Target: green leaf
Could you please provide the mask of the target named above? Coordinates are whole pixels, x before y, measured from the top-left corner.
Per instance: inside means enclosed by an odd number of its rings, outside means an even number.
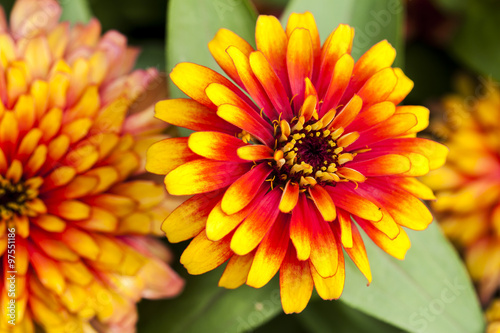
[[[335,1],[327,0],[291,0],[282,16],[281,22],[285,27],[289,16],[293,12],[301,13],[309,10],[315,17],[322,41],[324,41],[333,30],[341,23],[350,25],[355,28],[355,35],[352,53],[353,57],[357,59],[367,50],[376,43],[382,40],[387,39],[398,51],[396,62],[396,66],[400,66],[404,63],[403,52],[403,16],[405,8],[400,0],[382,0],[378,1],[368,0],[339,0]]]
[[[207,44],[211,41],[220,28],[227,28],[254,45],[254,33],[257,14],[249,1],[245,0],[170,0],[167,12],[167,33],[166,56],[166,68],[169,73],[178,62],[191,62],[209,67],[224,74],[209,52]],[[170,83],[171,97],[176,98],[184,96],[176,86]]]
[[[61,18],[62,21],[68,21],[72,23],[85,23],[89,22],[92,17],[92,12],[91,12],[89,4],[87,0],[61,0],[60,4],[63,10]]]
[[[444,9],[451,12],[462,12],[466,9],[467,3],[468,2],[470,2],[466,0],[433,0],[434,3]]]
[[[161,71],[164,71],[165,67],[164,65],[165,63],[165,49],[163,43],[152,40],[153,41],[142,42],[142,45],[140,46],[141,52],[136,62],[135,67],[142,69],[152,67],[156,68]]]
[[[311,302],[303,312],[295,317],[303,326],[308,328],[307,332],[312,333],[331,333],[333,328],[335,328],[335,333],[400,333],[401,330],[387,324],[352,308],[341,302],[336,301],[330,302],[325,307],[325,302],[317,301]]]
[[[234,32],[255,46],[255,24],[257,15],[251,3],[247,0],[170,0],[167,10],[167,23],[166,32],[167,36],[166,49],[166,69],[168,74],[175,65],[181,62],[191,62],[211,68],[222,74],[224,74],[209,52],[208,45],[220,28],[226,28]],[[186,96],[169,80],[169,90],[171,98],[181,98]],[[192,131],[180,127],[179,131],[183,137],[189,135]]]
[[[235,290],[228,290],[216,286],[223,270],[220,268],[200,276],[191,276],[187,278],[185,290],[178,299],[164,301],[148,302],[141,307],[140,320],[138,331],[146,333],[166,332],[173,333],[189,333],[210,332],[225,333],[242,332],[254,329],[277,315],[281,310],[278,281],[274,279],[264,287],[259,289],[243,286]]]
[[[458,33],[452,44],[452,51],[460,60],[480,74],[487,76],[492,76],[495,80],[500,81],[500,67],[497,60],[500,59],[500,45],[498,42],[498,32],[500,29],[500,3],[489,1],[468,1],[467,9],[464,13],[465,17]]]
[[[311,333],[307,324],[305,325],[298,319],[302,316],[294,315],[287,315],[282,313],[270,321],[264,324],[253,331],[255,333],[274,333],[278,332],[295,333]]]
[[[440,333],[444,332],[467,333],[484,331],[483,316],[473,286],[462,262],[449,242],[445,239],[435,222],[426,231],[408,231],[412,244],[404,261],[398,261],[388,255],[375,245],[368,237],[364,237],[369,260],[373,275],[373,283],[366,288],[366,280],[359,272],[351,260],[346,260],[346,286],[340,300],[356,309],[381,320],[411,332]]]

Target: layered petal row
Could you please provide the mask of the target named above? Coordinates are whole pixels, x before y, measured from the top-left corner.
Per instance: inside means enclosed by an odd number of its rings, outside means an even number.
[[[256,49],[233,33],[221,29],[209,46],[213,56],[232,82],[209,68],[190,63],[180,63],[171,72],[171,80],[190,98],[165,101],[156,104],[156,117],[172,124],[197,131],[185,139],[170,139],[154,144],[149,150],[146,168],[153,173],[164,175],[166,188],[173,195],[194,195],[170,215],[162,226],[171,243],[194,238],[180,259],[191,274],[202,274],[228,261],[219,285],[233,289],[245,283],[258,289],[279,272],[282,305],[285,313],[300,312],[306,307],[314,287],[323,299],[340,298],[345,280],[344,249],[370,282],[372,278],[367,255],[361,234],[361,228],[381,249],[401,260],[411,245],[405,229],[424,230],[434,219],[420,199],[433,199],[432,191],[414,178],[439,167],[444,163],[447,149],[438,143],[416,137],[416,133],[427,127],[429,111],[421,106],[398,106],[414,85],[400,69],[391,67],[396,55],[395,50],[386,40],[376,44],[356,62],[350,55],[355,30],[342,24],[321,44],[314,17],[307,12],[302,14],[291,14],[285,30],[274,16],[259,16],[256,27]],[[163,147],[175,147],[173,154]]]

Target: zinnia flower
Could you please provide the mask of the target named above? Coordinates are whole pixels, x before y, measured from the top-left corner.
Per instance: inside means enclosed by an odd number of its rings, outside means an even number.
[[[450,155],[447,163],[443,168],[425,176],[424,181],[436,191],[437,200],[432,206],[445,233],[462,251],[471,276],[478,285],[481,300],[485,305],[500,286],[500,124],[500,91],[490,82],[486,87],[486,94],[475,99],[457,95],[446,98],[443,103],[448,122],[436,124],[440,135],[447,137],[446,143],[450,150]]]
[[[485,313],[488,324],[487,328],[486,333],[496,333],[500,332],[500,299],[495,299],[491,304]]]
[[[113,30],[100,37],[100,23],[96,20],[70,28],[69,23],[58,23],[61,9],[55,0],[21,0],[15,3],[8,27],[3,11],[0,6],[0,207],[1,299],[2,318],[0,324],[0,331],[35,332],[35,325],[52,332],[133,331],[137,317],[135,305],[140,298],[153,298],[176,295],[184,283],[165,263],[169,256],[168,250],[148,234],[161,232],[158,218],[167,213],[164,187],[135,176],[143,170],[146,146],[159,137],[148,124],[153,107],[127,117],[135,102],[158,77],[157,70],[139,70],[131,72],[138,51],[127,47],[125,37]]]
[[[291,14],[285,31],[274,16],[259,16],[256,28],[256,49],[229,30],[221,29],[209,44],[210,51],[218,63],[235,84],[212,70],[192,63],[179,63],[170,75],[175,84],[191,98],[161,101],[156,106],[156,116],[164,121],[196,131],[187,138],[167,139],[154,144],[148,152],[147,170],[165,175],[166,190],[175,195],[194,195],[168,217],[162,227],[171,243],[193,238],[180,259],[191,275],[204,273],[228,261],[219,284],[233,289],[244,283],[257,288],[264,286],[279,270],[282,306],[286,313],[301,312],[308,303],[314,286],[322,299],[335,299],[341,296],[345,277],[343,248],[370,282],[371,274],[366,251],[358,228],[363,229],[379,247],[401,260],[411,244],[403,227],[418,230],[425,229],[432,220],[431,214],[418,198],[434,199],[432,192],[412,177],[423,175],[445,163],[446,148],[432,141],[416,138],[416,133],[428,125],[428,110],[418,106],[397,106],[412,88],[413,84],[398,68],[390,68],[397,53],[386,40],[375,45],[355,63],[350,54],[354,31],[348,25],[340,25],[322,45],[312,13]]]

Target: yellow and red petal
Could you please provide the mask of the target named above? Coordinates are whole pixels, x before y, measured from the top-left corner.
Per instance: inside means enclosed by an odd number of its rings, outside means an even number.
[[[352,225],[351,219],[351,215],[347,212],[339,208],[338,213],[338,219],[340,228],[341,236],[341,242],[344,248],[349,248],[353,247],[353,238],[351,225]]]
[[[396,153],[398,152],[396,151],[417,153],[426,157],[429,161],[429,166],[431,170],[437,169],[445,163],[448,152],[449,151],[447,147],[439,143],[423,138],[395,138],[393,139],[384,141],[379,143],[376,147],[378,148],[382,148],[387,151],[392,151]]]
[[[243,98],[237,94],[237,93],[226,86],[218,83],[211,83],[206,87],[205,92],[206,94],[214,104],[218,107],[224,104],[228,104],[233,105],[243,110],[248,113],[258,112],[259,110],[247,97]]]
[[[229,76],[236,83],[241,86],[242,82],[230,57],[226,51],[230,47],[234,47],[241,51],[244,55],[248,56],[253,51],[253,47],[243,39],[231,31],[223,28],[219,30],[213,39],[207,44],[212,55],[219,65]]]
[[[186,163],[201,158],[191,151],[188,146],[188,138],[169,138],[155,143],[149,148],[147,154],[148,156],[146,164],[146,170],[152,173],[163,175],[165,175],[176,168]]]
[[[309,220],[308,210],[309,208],[308,204],[308,200],[304,194],[299,194],[299,199],[297,205],[293,211],[290,223],[290,238],[292,242],[295,247],[298,259],[302,261],[307,260],[310,256],[311,251],[312,235],[312,229]]]
[[[248,275],[247,284],[252,287],[259,288],[267,284],[280,268],[286,254],[290,239],[289,226],[290,219],[288,215],[280,214],[276,221],[261,242],[256,251],[255,256]]]
[[[235,163],[223,161],[218,161],[203,159],[198,159],[184,164],[171,171],[165,178],[165,184],[169,193],[176,195],[188,195],[202,193],[220,189],[228,186],[250,169],[251,165],[244,163]]]
[[[155,117],[173,125],[187,128],[196,131],[218,131],[233,135],[238,132],[238,129],[225,121],[218,116],[215,111],[195,101],[188,99],[171,99],[158,102],[155,107]]]
[[[338,269],[334,276],[326,277],[322,277],[313,265],[310,265],[311,273],[314,283],[316,290],[321,298],[327,300],[331,300],[340,298],[344,288],[345,278],[345,268],[344,257],[340,243],[340,242],[337,238],[338,256]]]
[[[350,126],[346,128],[347,131],[352,130],[361,131],[366,130],[373,126],[378,124],[386,120],[392,116],[396,111],[396,107],[392,102],[384,101],[385,102],[378,103],[371,106],[361,112],[361,116],[356,119]]]
[[[197,132],[193,133],[189,136],[188,143],[189,148],[195,153],[206,158],[221,161],[234,161],[232,162],[242,161],[237,154],[237,149],[246,145],[242,140],[230,135],[222,133],[205,131],[206,132]]]
[[[310,12],[307,11],[303,13],[291,13],[288,19],[286,29],[286,33],[290,41],[294,32],[298,29],[303,29],[308,31],[312,44],[312,48],[315,61],[318,62],[319,57],[321,53],[321,43],[319,34],[314,17]]]
[[[333,221],[336,217],[336,210],[334,202],[329,194],[323,187],[318,185],[319,186],[313,186],[309,187],[309,193],[312,200],[318,209],[322,216],[325,221],[329,222]]]
[[[230,215],[226,214],[222,209],[220,200],[210,213],[206,222],[206,230],[207,236],[210,240],[217,241],[221,239],[231,232],[253,211],[255,207],[262,199],[267,191],[268,187],[264,183],[258,190],[255,196],[251,202],[238,212]]]
[[[276,17],[268,15],[260,15],[257,20],[255,36],[257,48],[265,57],[283,84],[286,91],[289,91],[288,74],[286,64],[286,53],[288,42],[288,38],[279,21]]]
[[[225,51],[228,53],[232,60],[243,85],[259,107],[268,118],[272,120],[278,119],[279,115],[274,108],[266,92],[252,71],[249,60],[249,56],[243,53],[235,47],[231,46]]]
[[[234,289],[239,287],[244,284],[247,280],[248,273],[251,267],[255,254],[256,253],[252,252],[248,254],[243,256],[233,255],[229,261],[219,281],[219,286],[229,289]]]
[[[237,255],[244,255],[255,249],[275,222],[280,212],[278,208],[281,192],[280,188],[276,188],[265,195],[263,199],[256,205],[252,211],[236,230],[231,240],[231,248]]]
[[[396,105],[403,101],[413,88],[414,84],[413,81],[408,78],[400,68],[394,68],[394,72],[398,79],[398,81],[395,88],[388,97],[387,100],[392,102]]]
[[[367,234],[377,246],[390,255],[398,259],[403,260],[411,244],[408,236],[406,232],[400,227],[400,231],[397,237],[393,239],[391,239],[385,234],[377,229],[370,223],[364,223],[361,219],[358,223],[360,226]]]
[[[274,150],[265,145],[249,145],[238,148],[237,153],[238,157],[245,160],[251,161],[255,161],[263,159],[269,159],[273,158]]]
[[[410,129],[417,124],[417,120],[415,116],[411,114],[396,114],[391,117],[385,121],[379,124],[364,132],[360,133],[360,137],[351,147],[351,149],[355,149],[362,148],[366,146],[372,146],[376,143],[384,140],[391,139],[400,135],[404,133]]]
[[[372,76],[379,71],[391,66],[395,59],[396,55],[396,51],[387,40],[383,40],[372,47],[360,57],[356,63],[353,72],[353,80],[351,84],[353,90],[357,90]]]
[[[336,62],[332,77],[327,89],[323,96],[318,95],[323,98],[324,103],[321,109],[328,110],[337,107],[345,94],[351,79],[352,74],[354,66],[354,60],[350,54],[345,54]],[[349,100],[352,98],[350,96]]]
[[[351,226],[353,241],[353,246],[350,248],[345,248],[345,250],[351,259],[355,263],[358,268],[368,280],[368,284],[370,284],[372,280],[372,276],[370,267],[366,251],[363,240],[355,224],[351,220]]]
[[[229,245],[231,236],[228,236],[222,240],[217,242],[210,241],[204,232],[200,232],[190,243],[181,256],[180,261],[188,271],[190,274],[199,275],[216,268],[229,259],[233,254]]]
[[[394,154],[385,154],[387,155],[382,155],[375,158],[362,161],[358,162],[354,162],[349,164],[350,168],[354,169],[362,174],[367,177],[376,177],[381,176],[396,175],[401,174],[410,170],[411,166],[410,160],[406,157],[402,155]]]
[[[311,237],[312,242],[311,247],[310,260],[316,269],[317,272],[324,278],[334,276],[338,269],[339,263],[338,259],[339,259],[337,243],[335,236],[328,222],[324,221],[322,217],[313,206],[313,204],[309,202],[309,207],[311,230]]]
[[[258,51],[250,53],[249,59],[250,65],[254,74],[257,78],[267,93],[276,110],[280,110],[283,114],[282,118],[289,120],[291,120],[293,116],[292,110],[288,98],[287,93],[281,81],[262,52]]]
[[[373,180],[366,186],[370,186],[368,191],[373,194],[385,209],[387,209],[390,214],[399,225],[415,230],[424,230],[433,221],[433,217],[426,206],[418,199],[412,195],[398,188],[392,187],[388,187],[388,183],[383,183],[378,180]]]
[[[304,103],[305,81],[306,78],[311,79],[314,63],[313,44],[311,35],[308,30],[300,28],[296,28],[289,37],[287,52],[287,66],[292,96],[294,96],[293,103],[296,109],[300,107]]]
[[[363,102],[359,96],[354,95],[352,99],[342,109],[338,114],[333,120],[331,124],[327,127],[332,129],[345,128],[357,117],[362,108]]]
[[[212,83],[218,83],[225,86],[240,96],[244,100],[248,99],[243,92],[223,76],[212,70],[206,67],[190,63],[181,63],[176,65],[170,74],[170,77],[175,84],[187,95],[196,101],[212,109],[216,109],[215,105],[209,98],[205,92],[205,89]]]
[[[272,127],[266,122],[255,112],[250,113],[236,106],[228,104],[222,104],[217,111],[217,115],[228,122],[251,134],[270,147],[274,146],[274,140]]]
[[[333,75],[336,64],[346,53],[350,53],[352,46],[352,42],[354,35],[354,29],[347,25],[341,24],[329,35],[322,48],[321,57],[321,64],[319,76],[318,89],[319,95],[323,96],[327,89],[330,83],[331,77]]]
[[[257,166],[246,173],[230,185],[224,195],[221,203],[221,207],[224,212],[229,215],[235,214],[249,204],[257,194],[258,190],[263,184],[272,170],[267,164],[262,163]]]
[[[386,178],[385,180],[404,190],[418,198],[425,200],[437,200],[431,188],[426,185],[418,180],[414,178],[406,177],[392,177],[390,178]]]
[[[430,112],[428,108],[421,106],[398,106],[396,109],[396,114],[405,113],[410,113],[415,115],[417,119],[417,125],[410,129],[408,133],[416,133],[421,131],[427,128],[429,124],[429,118]]]
[[[173,211],[164,221],[161,227],[165,233],[170,242],[175,243],[183,241],[192,238],[202,231],[205,227],[206,222],[210,213],[220,199],[221,195],[214,192],[210,192],[208,193],[198,194],[187,200]]]
[[[288,213],[292,211],[295,207],[296,206],[299,199],[299,192],[300,188],[298,184],[288,181],[283,191],[282,197],[279,206],[280,211],[284,213]]]
[[[356,190],[349,184],[339,184],[334,188],[327,188],[327,190],[331,196],[336,206],[352,214],[371,221],[377,221],[381,220],[383,215],[378,207],[371,201],[356,193]]]
[[[395,88],[397,84],[398,80],[394,70],[391,68],[386,68],[376,73],[366,81],[366,82],[359,90],[357,94],[363,99],[365,105],[372,105],[386,100]]]
[[[308,261],[298,261],[295,249],[290,243],[286,255],[280,270],[280,292],[283,311],[288,314],[293,313],[300,313],[307,305],[311,297],[313,289],[313,281]]]

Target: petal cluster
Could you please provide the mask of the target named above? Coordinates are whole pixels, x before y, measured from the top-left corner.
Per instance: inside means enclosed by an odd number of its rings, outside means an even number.
[[[449,159],[444,167],[431,173],[424,178],[424,182],[434,189],[439,200],[432,205],[445,233],[463,252],[472,278],[478,283],[480,297],[484,304],[498,291],[500,278],[500,222],[500,93],[495,83],[489,82],[485,88],[485,94],[473,99],[461,95],[450,96],[444,99],[443,106],[449,123],[435,123],[435,131],[444,138],[450,149]]]
[[[161,101],[156,106],[156,118],[197,131],[186,138],[167,139],[153,145],[148,152],[147,171],[165,175],[166,190],[175,195],[194,195],[165,219],[162,227],[171,243],[194,238],[180,259],[191,274],[202,274],[228,261],[218,285],[233,289],[245,283],[253,287],[262,287],[279,271],[282,306],[286,313],[301,312],[307,305],[314,287],[323,299],[336,299],[342,294],[345,279],[344,250],[370,282],[372,278],[360,228],[381,248],[401,260],[411,244],[403,227],[422,231],[432,222],[432,216],[420,199],[434,199],[432,191],[414,178],[444,164],[447,148],[430,140],[416,138],[416,133],[427,127],[429,111],[421,106],[397,106],[414,86],[400,69],[391,67],[396,55],[394,48],[386,41],[376,44],[357,61],[350,55],[355,30],[343,24],[330,34],[322,46],[313,15],[308,12],[290,16],[285,30],[274,16],[259,16],[256,27],[256,48],[229,30],[221,29],[209,44],[212,55],[231,80],[205,67],[190,63],[180,63],[171,72],[171,80],[190,98]]]
[[[151,123],[152,106],[144,110],[140,105],[145,92],[158,82],[158,73],[154,70],[132,70],[138,50],[128,48],[125,36],[111,30],[102,37],[100,23],[93,19],[89,24],[70,27],[68,22],[58,23],[61,9],[55,0],[18,0],[8,23],[0,6],[0,272],[2,276],[0,304],[2,311],[0,331],[34,332],[37,326],[52,332],[75,331],[95,332],[107,330],[134,331],[137,317],[135,305],[141,298],[154,298],[177,295],[184,283],[166,263],[171,254],[160,243],[149,235],[160,232],[159,222],[168,211],[164,188],[151,180],[137,178],[144,170],[146,146],[162,137],[158,131],[163,125]]]
[[[500,301],[499,299],[495,299],[491,304],[487,310],[485,314],[488,324],[486,331],[486,333],[495,333],[500,331]]]

